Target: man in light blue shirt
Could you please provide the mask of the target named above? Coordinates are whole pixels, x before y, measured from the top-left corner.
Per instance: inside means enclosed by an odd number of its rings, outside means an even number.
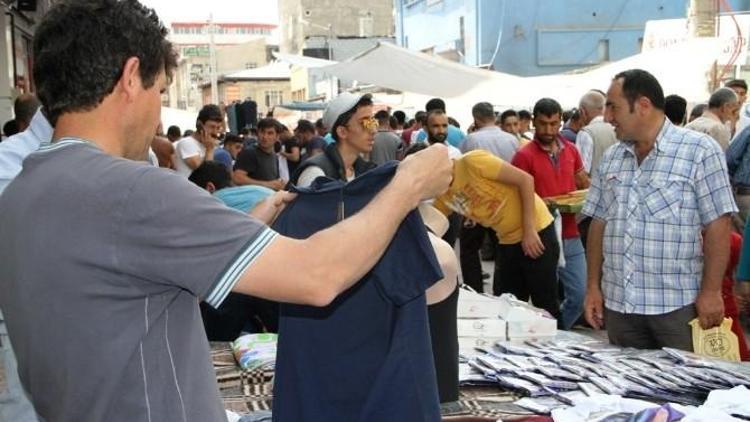
[[[23,161],[28,155],[35,151],[41,146],[49,144],[52,137],[53,129],[39,107],[34,115],[28,128],[23,132],[16,134],[0,144],[0,194],[8,186],[21,170]],[[19,381],[16,365],[16,360],[11,347],[2,313],[0,311],[0,357],[5,371],[6,391],[0,391],[0,422],[15,422],[38,421],[32,406],[28,400]]]
[[[607,94],[606,120],[614,126],[617,138],[623,140],[606,151],[595,173],[582,213],[592,217],[587,245],[588,287],[585,304],[586,319],[597,329],[605,322],[610,342],[616,345],[646,349],[669,347],[692,351],[691,320],[697,317],[703,329],[719,326],[724,316],[721,286],[729,255],[730,215],[737,211],[732,195],[724,155],[718,144],[706,135],[673,125],[664,115],[664,94],[658,81],[646,71],[635,69],[620,73],[615,77]]]

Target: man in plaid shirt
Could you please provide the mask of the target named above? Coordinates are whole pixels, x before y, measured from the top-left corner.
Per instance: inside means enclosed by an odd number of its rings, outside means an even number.
[[[605,152],[591,186],[583,212],[593,218],[588,237],[588,272],[585,317],[595,329],[606,325],[610,342],[617,345],[639,348],[672,347],[692,351],[691,329],[688,322],[697,316],[703,329],[719,325],[724,313],[721,291],[722,277],[728,261],[731,213],[736,212],[723,152],[717,143],[704,134],[674,126],[665,116],[663,91],[657,80],[646,71],[635,69],[616,74],[608,90],[605,117],[615,128],[619,142]]]

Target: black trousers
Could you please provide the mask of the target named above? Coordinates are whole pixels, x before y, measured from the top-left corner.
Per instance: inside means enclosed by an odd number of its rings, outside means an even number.
[[[450,402],[458,400],[458,350],[457,327],[457,311],[458,287],[452,294],[442,301],[428,306],[429,325],[440,401],[441,403]]]
[[[560,249],[555,233],[554,223],[538,232],[545,249],[540,257],[533,259],[525,255],[521,247],[521,243],[507,245],[501,244],[498,249],[499,261],[501,271],[502,282],[492,294],[498,295],[505,293],[513,293],[519,300],[526,301],[530,298],[534,306],[544,309],[557,319],[560,315],[558,293],[557,267]]]
[[[481,248],[485,234],[488,229],[476,223],[473,227],[461,226],[460,237],[460,263],[463,282],[476,291],[481,293],[484,291],[483,287],[482,270],[479,252]]]

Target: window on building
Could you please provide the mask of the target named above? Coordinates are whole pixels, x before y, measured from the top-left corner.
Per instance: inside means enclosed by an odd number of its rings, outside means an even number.
[[[245,65],[245,69],[251,69],[256,68],[258,67],[256,62],[246,62]]]
[[[598,47],[598,58],[599,62],[607,62],[610,60],[609,43],[609,39],[603,39],[599,40]]]
[[[270,91],[265,91],[265,103],[266,107],[273,107],[282,103],[283,99],[283,92],[279,90],[274,90]]]

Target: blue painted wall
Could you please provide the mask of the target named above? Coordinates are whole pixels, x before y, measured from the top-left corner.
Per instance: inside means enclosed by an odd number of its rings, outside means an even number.
[[[683,18],[687,12],[689,0],[421,0],[396,0],[396,38],[399,45],[422,51],[430,49],[435,53],[455,49],[464,52],[459,61],[471,65],[492,64],[494,69],[523,76],[551,74],[620,59],[638,53],[646,21],[658,19]],[[750,11],[750,0],[728,0],[734,11]],[[464,38],[461,44],[461,24],[462,20]]]

